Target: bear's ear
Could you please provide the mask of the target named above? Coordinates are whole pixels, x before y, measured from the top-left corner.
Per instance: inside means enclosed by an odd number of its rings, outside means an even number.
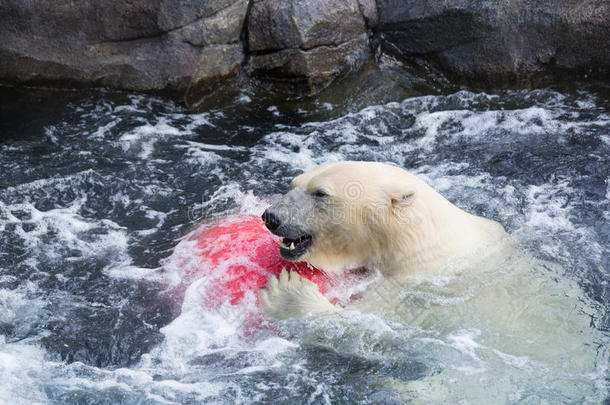
[[[410,205],[415,197],[415,190],[408,188],[404,188],[395,191],[391,196],[391,203],[393,207],[402,207]]]

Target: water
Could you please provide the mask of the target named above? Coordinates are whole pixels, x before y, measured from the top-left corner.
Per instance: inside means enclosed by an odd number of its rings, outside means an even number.
[[[0,89],[0,379],[0,403],[312,403],[345,402],[382,403],[427,396],[425,386],[431,377],[451,371],[450,397],[476,404],[482,387],[498,403],[603,403],[608,389],[607,349],[610,331],[610,230],[610,118],[605,89],[508,91],[492,94],[449,90],[386,73],[380,84],[365,76],[353,90],[282,103],[271,98],[261,99],[254,89],[236,89],[213,108],[202,106],[200,112],[189,112],[170,100],[150,96],[98,91],[57,91]],[[286,191],[292,177],[323,162],[343,159],[393,162],[421,176],[459,207],[500,222],[517,238],[524,251],[548,267],[544,276],[567,288],[559,295],[574,295],[588,313],[583,338],[597,357],[582,369],[571,369],[501,352],[502,338],[495,343],[486,336],[494,331],[458,319],[441,331],[436,325],[402,323],[381,314],[346,312],[340,320],[312,319],[254,331],[243,330],[244,309],[227,306],[212,312],[201,303],[206,280],[181,281],[194,265],[192,243],[181,238],[200,223],[230,213],[260,214],[273,196]],[[428,294],[446,294],[442,285]],[[552,343],[560,351],[564,343],[559,339]]]

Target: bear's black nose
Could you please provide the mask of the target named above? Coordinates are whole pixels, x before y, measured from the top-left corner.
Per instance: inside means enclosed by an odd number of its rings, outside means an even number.
[[[279,226],[281,222],[276,216],[267,209],[264,213],[263,212],[262,218],[265,223],[266,227],[272,232],[276,230]]]

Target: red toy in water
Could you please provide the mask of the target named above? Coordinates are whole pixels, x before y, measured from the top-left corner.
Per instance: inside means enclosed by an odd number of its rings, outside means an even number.
[[[212,307],[216,307],[226,300],[233,305],[239,304],[245,299],[252,300],[258,305],[258,291],[265,286],[270,275],[279,275],[282,269],[294,270],[318,285],[323,295],[331,285],[331,280],[319,270],[303,262],[297,263],[286,261],[279,254],[279,243],[266,228],[262,220],[255,215],[229,218],[222,222],[209,226],[200,233],[195,235],[197,242],[198,255],[200,260],[198,276],[210,276],[207,286],[207,304]]]

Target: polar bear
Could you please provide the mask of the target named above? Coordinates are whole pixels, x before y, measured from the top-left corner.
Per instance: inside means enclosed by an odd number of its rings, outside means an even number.
[[[339,273],[347,269],[360,268],[377,268],[385,278],[399,279],[405,275],[434,271],[444,268],[448,271],[458,271],[463,259],[505,238],[507,234],[499,223],[470,214],[455,206],[420,179],[401,168],[377,162],[344,161],[324,164],[295,178],[292,182],[292,189],[280,200],[264,212],[263,218],[268,229],[282,239],[280,253],[286,259],[292,261],[305,261],[329,273]],[[284,272],[279,279],[271,278],[266,290],[261,291],[261,301],[265,315],[281,319],[311,313],[336,310],[317,290],[316,286],[297,274]]]
[[[332,305],[313,283],[294,272],[282,271],[278,279],[273,275],[259,295],[264,316],[276,320],[288,319],[287,324],[304,325],[298,336],[306,341],[319,342],[344,350],[363,345],[350,343],[365,335],[369,316],[395,326],[405,333],[375,335],[382,354],[397,342],[383,342],[382,336],[399,340],[400,352],[428,366],[430,373],[417,381],[385,382],[416,403],[464,402],[469,403],[512,403],[525,392],[535,404],[559,397],[575,403],[602,402],[607,390],[604,376],[610,357],[610,340],[591,321],[596,307],[573,280],[563,276],[564,272],[555,263],[536,259],[524,252],[513,236],[509,236],[499,223],[470,214],[455,206],[415,176],[398,167],[374,162],[337,162],[322,165],[295,178],[290,191],[264,212],[263,218],[270,231],[282,238],[280,253],[286,260],[307,262],[332,274],[356,268],[376,269],[377,278],[343,308]],[[355,327],[353,313],[368,320]]]

